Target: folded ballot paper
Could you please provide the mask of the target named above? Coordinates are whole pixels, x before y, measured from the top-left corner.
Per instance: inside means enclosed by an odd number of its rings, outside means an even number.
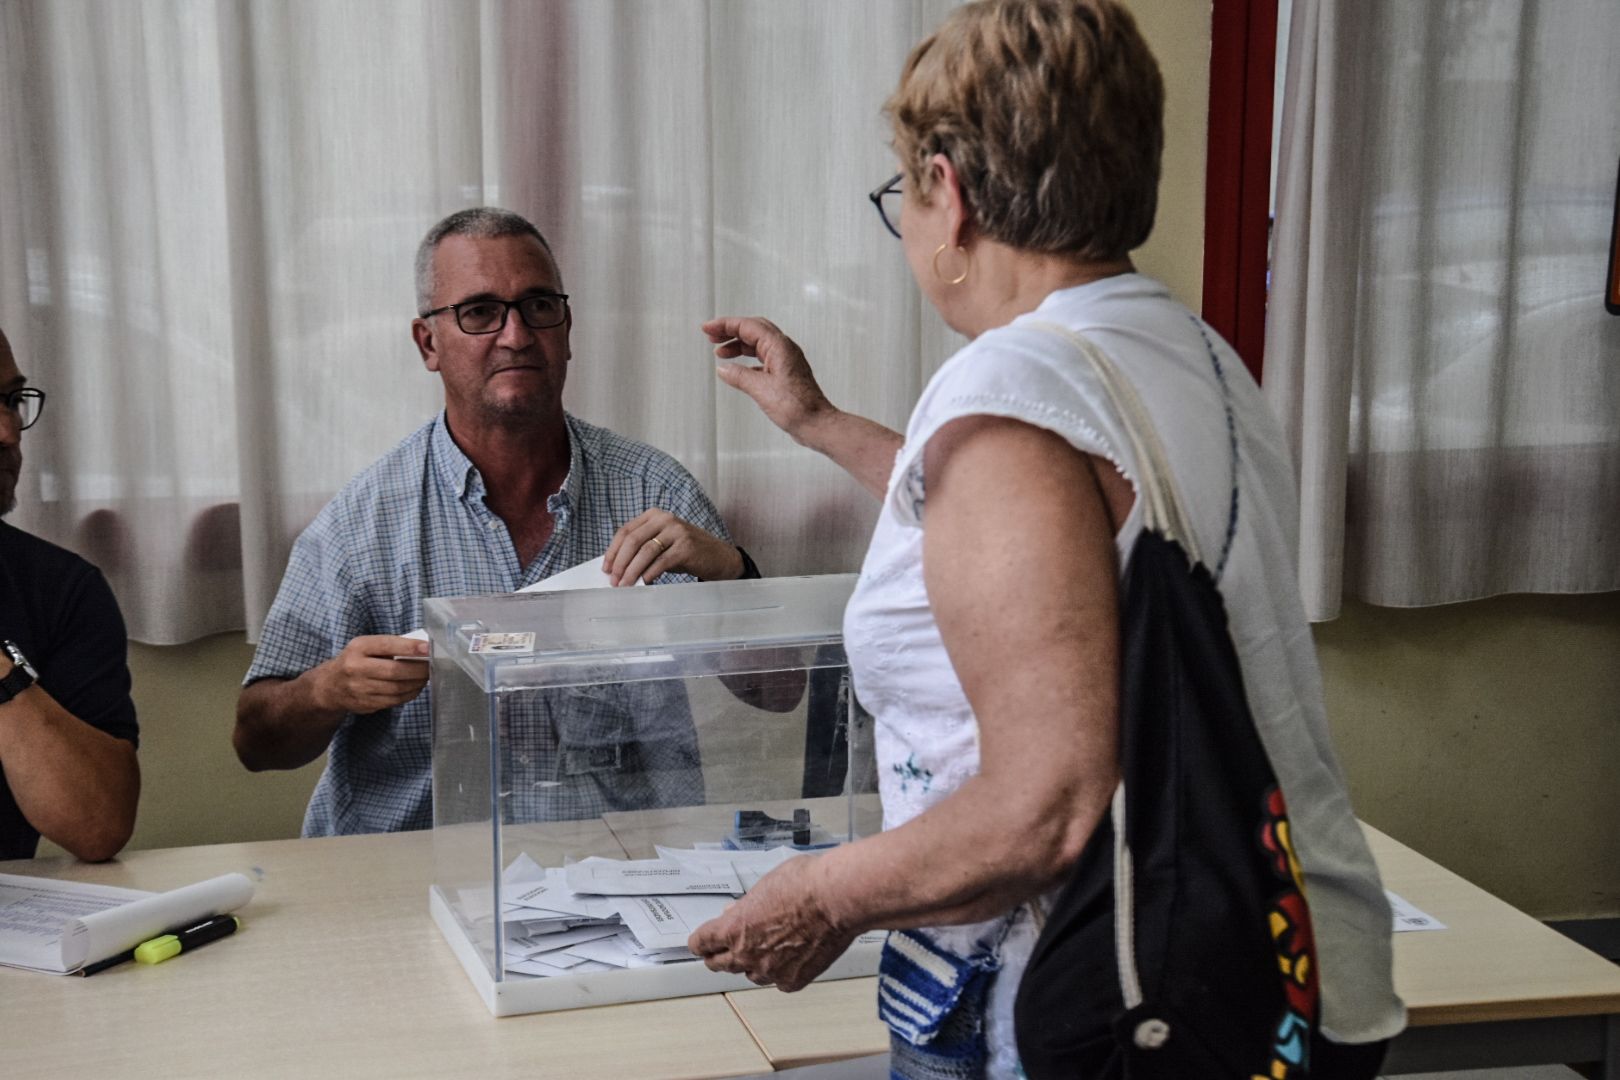
[[[0,874],[0,965],[58,974],[70,974],[181,926],[243,907],[253,895],[254,885],[243,874],[233,873],[161,893],[26,876]]]
[[[505,971],[512,974],[547,977],[688,962],[697,959],[685,946],[692,931],[717,915],[769,871],[801,853],[789,848],[742,852],[659,848],[655,860],[624,860],[590,857],[561,868],[544,868],[523,853],[503,873],[502,908]],[[488,890],[461,891],[464,910],[488,910]]]

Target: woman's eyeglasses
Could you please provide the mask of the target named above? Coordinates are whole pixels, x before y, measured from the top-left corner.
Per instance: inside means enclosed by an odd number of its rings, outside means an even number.
[[[870,199],[876,208],[886,228],[897,240],[901,235],[899,230],[900,210],[902,194],[901,185],[903,174],[897,173],[869,194]],[[886,198],[891,201],[886,205]]]

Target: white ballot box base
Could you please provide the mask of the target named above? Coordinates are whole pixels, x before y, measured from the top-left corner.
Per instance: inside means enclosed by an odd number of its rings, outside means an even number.
[[[432,917],[490,1012],[498,1017],[751,989],[756,986],[743,975],[709,971],[701,962],[673,963],[654,968],[636,968],[539,978],[512,976],[496,982],[455,915],[437,890],[428,891]],[[876,975],[882,948],[881,939],[855,943],[819,977],[818,982]]]

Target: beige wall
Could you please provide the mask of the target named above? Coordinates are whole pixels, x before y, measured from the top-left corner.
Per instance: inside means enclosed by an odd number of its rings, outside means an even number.
[[[319,773],[321,761],[292,772],[249,773],[238,763],[230,742],[237,689],[253,655],[241,634],[225,634],[175,648],[132,644],[130,662],[142,739],[143,795],[132,847],[143,848],[298,836],[307,799]]]
[[[1133,255],[1139,269],[1165,283],[1181,301],[1198,310],[1202,294],[1203,250],[1210,47],[1210,5],[1207,0],[1129,0],[1129,4],[1159,61],[1166,87],[1165,150],[1155,228],[1147,244]]]
[[[1316,629],[1332,723],[1358,813],[1369,822],[1533,914],[1546,918],[1620,915],[1620,597],[1620,593],[1589,596],[1517,596],[1437,608],[1396,610],[1347,603],[1343,617]]]
[[[1620,644],[1619,596],[1509,598],[1421,611],[1395,611],[1350,605],[1341,620],[1317,628],[1331,716],[1359,811],[1366,819],[1538,916],[1620,915]],[[236,764],[229,742],[236,687],[251,655],[240,636],[226,635],[179,648],[133,647],[132,666],[142,723],[146,792],[134,842],[138,848],[295,834],[319,766],[288,773],[249,775]],[[1135,0],[1132,4],[1161,61],[1168,90],[1168,138],[1159,225],[1138,261],[1196,307],[1201,292],[1209,11],[1207,0]]]

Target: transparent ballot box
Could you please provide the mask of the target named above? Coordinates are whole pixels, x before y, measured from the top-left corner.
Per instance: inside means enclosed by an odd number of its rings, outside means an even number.
[[[748,988],[744,976],[710,972],[685,949],[685,937],[782,861],[875,832],[881,827],[869,723],[851,694],[840,629],[854,574],[426,600],[425,619],[432,652],[433,917],[492,1012],[503,1015]],[[854,945],[822,978],[875,974],[881,938],[867,937]]]

